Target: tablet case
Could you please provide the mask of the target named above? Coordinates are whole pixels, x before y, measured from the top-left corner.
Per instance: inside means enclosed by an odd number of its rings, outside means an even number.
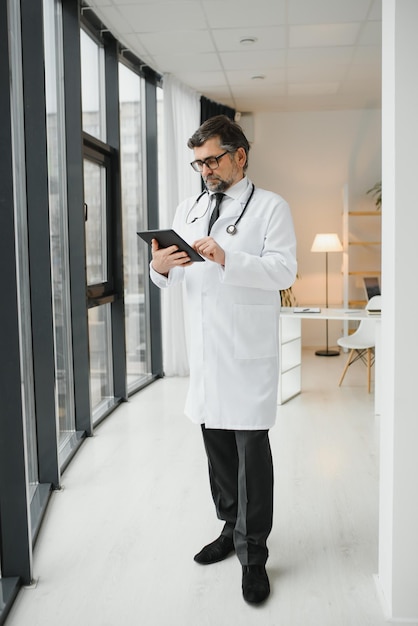
[[[205,261],[205,259],[200,255],[177,233],[171,229],[165,230],[152,230],[137,232],[138,235],[147,243],[151,245],[152,239],[156,239],[161,247],[165,248],[174,245],[178,246],[179,250],[187,252],[187,253],[192,261]]]

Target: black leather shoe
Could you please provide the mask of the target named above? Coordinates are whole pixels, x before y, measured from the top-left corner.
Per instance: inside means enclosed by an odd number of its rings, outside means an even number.
[[[263,602],[268,597],[270,590],[269,580],[264,565],[248,565],[243,567],[242,587],[244,599],[250,603],[257,604]]]
[[[224,560],[230,553],[234,551],[234,547],[233,538],[221,534],[219,538],[204,547],[199,553],[194,556],[195,561],[200,564],[212,564]]]

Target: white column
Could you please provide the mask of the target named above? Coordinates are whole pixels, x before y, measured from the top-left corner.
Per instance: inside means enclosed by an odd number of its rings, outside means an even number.
[[[418,370],[416,359],[418,351],[418,156],[418,0],[382,0],[383,14],[383,100],[382,113],[383,140],[382,273],[382,338],[381,353],[382,375],[380,499],[379,563],[378,582],[383,595],[386,611],[393,622],[418,624]]]

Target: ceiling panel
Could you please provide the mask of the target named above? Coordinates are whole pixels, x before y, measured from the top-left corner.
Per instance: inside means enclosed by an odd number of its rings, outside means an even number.
[[[221,59],[223,67],[229,70],[240,70],[238,69],[256,70],[263,73],[270,69],[284,67],[285,63],[285,50],[265,51],[260,51],[255,55],[249,50],[246,49],[241,52],[223,52],[219,55]]]
[[[290,24],[324,24],[344,22],[351,22],[362,21],[367,18],[370,8],[373,3],[368,0],[291,0],[288,4]]]
[[[287,2],[284,0],[202,0],[201,4],[203,5],[207,18],[207,23],[210,28],[231,28],[267,26],[276,26],[286,24],[286,10]]]
[[[321,47],[336,46],[354,46],[361,30],[361,23],[341,23],[338,24],[293,25],[289,28],[289,46],[293,48],[323,46]]]
[[[193,86],[194,89],[200,93],[206,90],[217,88],[219,90],[226,89],[228,84],[223,71],[211,71],[203,72],[199,71],[181,72],[176,72],[177,78],[182,82],[188,86]]]
[[[302,65],[297,67],[291,67],[287,69],[287,79],[289,83],[332,82],[344,80],[348,71],[347,66],[331,64],[327,65],[321,64],[307,66]]]
[[[230,85],[239,86],[245,85],[249,86],[254,77],[261,74],[247,69],[242,70],[229,70],[225,72]],[[286,67],[274,68],[262,73],[262,75],[266,84],[270,84],[285,83],[287,78]]]
[[[166,72],[173,73],[184,71],[185,67],[190,71],[199,71],[203,72],[210,71],[221,70],[221,67],[219,59],[217,55],[212,53],[203,53],[190,56],[189,54],[169,54],[169,52],[152,56],[160,67],[164,67]]]
[[[244,28],[226,29],[213,29],[212,32],[214,42],[218,50],[223,51],[244,51],[246,46],[240,43],[242,39],[252,38],[256,40],[250,47],[252,53],[262,50],[285,48],[287,40],[287,30],[285,26],[265,27],[255,27],[252,25]]]
[[[207,31],[173,30],[169,32],[142,33],[139,39],[150,55],[157,55],[163,52],[167,54],[187,54],[189,57],[193,49],[193,55],[201,53],[214,52],[214,47],[210,35]]]
[[[337,67],[342,64],[349,64],[353,57],[354,51],[354,47],[346,46],[337,47],[298,48],[292,48],[288,50],[287,61],[289,66],[303,66],[307,68],[310,66],[318,64],[323,64],[327,66],[335,66]]]
[[[167,31],[180,30],[199,30],[204,27],[205,19],[203,11],[199,2],[182,2],[166,1],[161,3],[126,5],[119,5],[119,9],[131,26],[132,31],[138,33],[143,33]]]

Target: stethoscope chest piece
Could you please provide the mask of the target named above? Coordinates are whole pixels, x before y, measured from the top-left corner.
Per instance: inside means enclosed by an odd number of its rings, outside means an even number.
[[[226,228],[226,232],[231,235],[232,235],[236,234],[237,230],[236,225],[232,224]]]

